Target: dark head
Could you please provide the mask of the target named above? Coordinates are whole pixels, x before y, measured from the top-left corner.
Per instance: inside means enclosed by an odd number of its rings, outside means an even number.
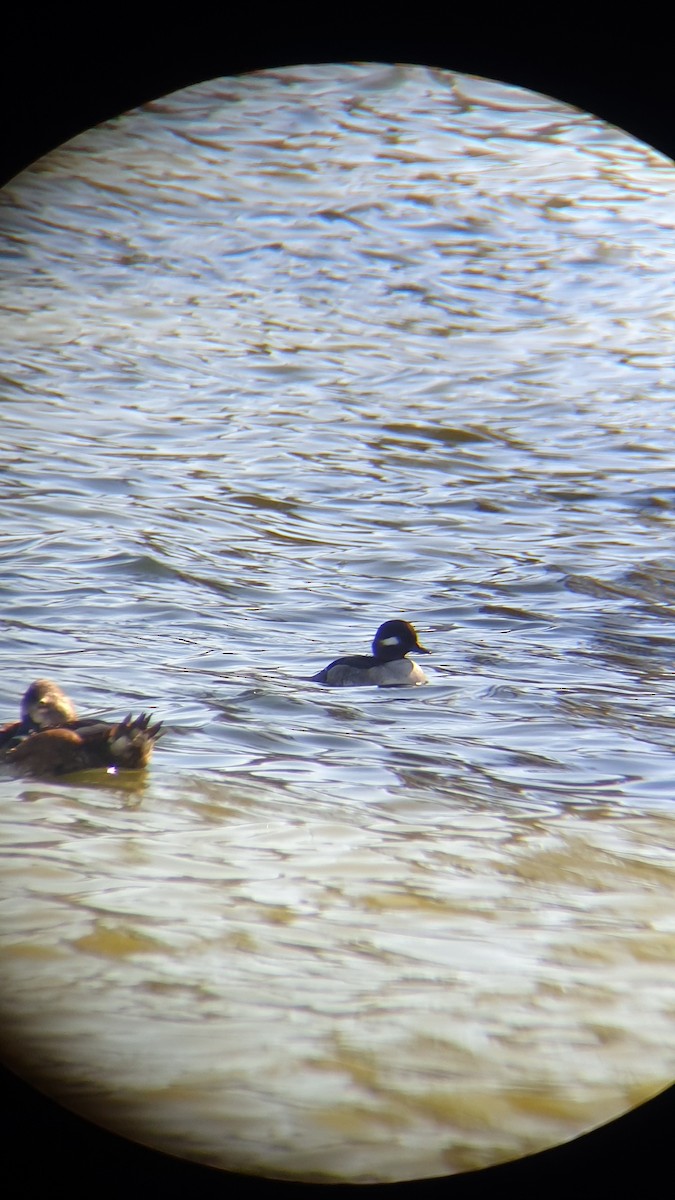
[[[400,620],[390,620],[381,625],[376,634],[372,646],[372,654],[378,661],[385,662],[403,658],[413,650],[426,655],[431,652],[419,643],[416,632],[413,626],[407,622]]]
[[[51,680],[41,679],[32,683],[24,695],[21,704],[21,717],[24,722],[29,722],[40,730],[57,727],[77,719],[77,713],[72,703],[62,690]]]

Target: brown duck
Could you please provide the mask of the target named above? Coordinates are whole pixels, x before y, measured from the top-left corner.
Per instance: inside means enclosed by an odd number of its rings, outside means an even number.
[[[97,768],[112,769],[141,769],[150,761],[155,742],[161,733],[161,722],[151,724],[151,717],[145,713],[134,719],[130,714],[118,723],[111,723],[94,718],[78,718],[74,705],[58,685],[48,679],[40,679],[31,684],[24,695],[21,705],[21,719],[0,729],[0,758],[38,775],[60,775]]]

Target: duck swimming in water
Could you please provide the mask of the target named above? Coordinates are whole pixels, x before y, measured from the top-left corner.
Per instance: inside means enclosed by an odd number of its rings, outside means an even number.
[[[0,750],[12,747],[29,734],[77,720],[76,708],[58,685],[48,679],[39,679],[30,685],[22,698],[20,710],[20,720],[9,724],[0,730]]]
[[[134,719],[131,714],[116,724],[93,718],[78,718],[74,705],[61,689],[52,680],[40,679],[29,686],[21,702],[21,721],[8,724],[0,732],[0,757],[5,761],[17,764],[35,775],[62,775],[90,769],[141,769],[150,761],[155,742],[161,733],[161,722],[152,725],[150,715],[142,714]]]
[[[369,686],[388,687],[406,687],[427,683],[427,678],[417,663],[405,657],[413,650],[423,654],[430,654],[429,650],[420,644],[414,627],[404,620],[389,620],[379,627],[372,644],[372,655],[356,655],[340,657],[310,678],[310,681],[333,687]]]

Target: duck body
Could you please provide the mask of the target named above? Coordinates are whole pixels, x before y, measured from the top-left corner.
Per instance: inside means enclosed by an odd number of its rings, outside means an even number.
[[[417,663],[406,657],[411,650],[426,654],[431,652],[420,644],[414,627],[407,622],[400,620],[390,620],[380,626],[373,641],[371,655],[360,655],[346,656],[336,659],[309,680],[330,687],[376,686],[381,687],[403,687],[416,686],[427,682],[427,678]]]
[[[6,726],[0,732],[0,755],[4,761],[17,764],[35,775],[62,775],[96,768],[134,770],[146,767],[151,757],[155,742],[161,733],[161,722],[151,725],[151,717],[145,713],[134,719],[130,714],[120,722],[112,723],[93,718],[78,718],[74,706],[57,685],[47,680],[37,680],[27,691],[22,701],[20,721]]]
[[[35,775],[61,775],[93,769],[135,770],[144,768],[150,760],[156,739],[160,735],[161,723],[150,725],[151,718],[145,713],[134,719],[130,714],[117,724],[92,720],[83,720],[29,734],[5,753],[6,761],[19,764]]]

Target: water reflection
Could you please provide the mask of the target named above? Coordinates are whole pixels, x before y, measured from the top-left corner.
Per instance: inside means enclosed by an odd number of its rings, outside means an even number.
[[[53,784],[4,777],[3,1009],[7,1056],[74,1106],[151,1143],[222,1166],[309,1179],[399,1179],[465,1169],[542,1148],[604,1121],[666,1085],[673,1074],[672,632],[672,362],[672,165],[591,117],[496,84],[412,68],[314,67],[215,82],[164,99],[75,140],[9,186],[2,197],[4,334],[11,366],[3,383],[3,541],[2,710],[10,717],[29,679],[47,674],[63,682],[81,710],[112,718],[143,705],[171,728],[142,780],[84,778]],[[359,649],[383,619],[409,618],[433,647],[428,686],[407,694],[323,692],[305,677],[336,654]]]

